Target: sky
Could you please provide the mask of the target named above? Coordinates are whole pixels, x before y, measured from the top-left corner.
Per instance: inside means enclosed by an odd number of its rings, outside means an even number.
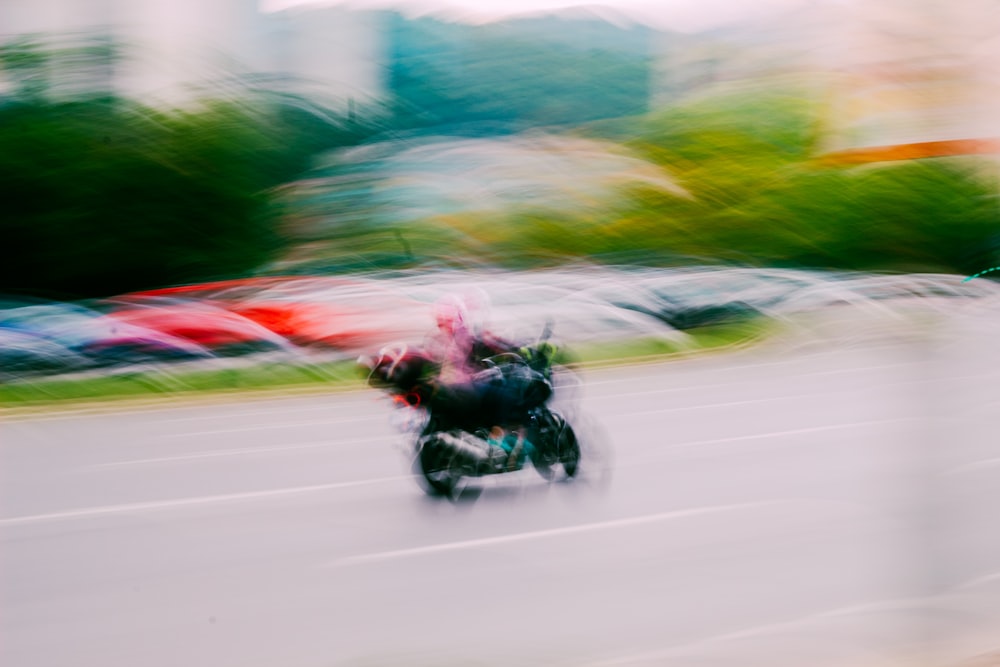
[[[564,8],[583,5],[598,5],[615,9],[634,19],[641,20],[660,28],[676,30],[700,30],[761,15],[774,11],[808,4],[817,0],[595,0],[591,1],[575,0],[261,0],[262,9],[270,11],[296,6],[335,5],[359,8],[398,8],[409,14],[444,11],[473,20],[489,20],[512,14]]]

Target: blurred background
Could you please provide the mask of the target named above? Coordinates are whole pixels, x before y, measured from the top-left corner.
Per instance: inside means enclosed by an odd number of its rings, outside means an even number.
[[[953,6],[920,0],[735,3],[620,3],[514,13],[515,5],[337,4],[226,2],[76,2],[9,0],[3,7],[2,93],[3,287],[51,296],[105,296],[141,289],[255,275],[479,265],[530,269],[584,258],[601,263],[667,266],[702,263],[972,274],[1000,263],[997,217],[998,50],[993,0],[972,0]]]
[[[971,277],[1000,264],[1000,205],[997,200],[1000,72],[995,0],[971,0],[953,6],[927,0],[722,2],[496,3],[320,3],[241,0],[156,2],[8,0],[0,11],[0,191],[3,237],[0,285],[10,307],[70,301],[99,315],[124,309],[119,296],[188,285],[169,297],[212,302],[288,339],[289,301],[310,302],[314,320],[331,317],[334,297],[299,286],[296,297],[258,299],[252,282],[219,298],[231,280],[357,275],[384,278],[431,270],[527,272],[571,266],[660,269],[664,278],[683,267],[732,267],[805,271],[834,280],[839,272],[935,275],[960,291],[948,276]],[[24,325],[15,335],[26,368],[33,364]],[[612,308],[649,298],[619,292]],[[732,298],[707,288],[702,300]]]
[[[5,644],[9,665],[61,664],[85,654],[101,665],[181,664],[147,651],[175,631],[187,662],[220,665],[662,664],[888,666],[994,664],[1000,625],[1000,545],[994,529],[1000,397],[1000,0],[609,0],[592,4],[552,1],[2,0],[0,15],[0,403],[38,417],[11,420],[0,448],[0,524]],[[474,509],[416,503],[375,452],[389,439],[383,412],[355,396],[161,414],[47,415],[59,402],[242,389],[361,388],[353,360],[395,340],[418,341],[433,327],[432,304],[454,292],[483,296],[491,328],[521,341],[537,337],[547,323],[596,379],[584,404],[617,445],[616,483],[601,502],[534,491],[485,494]],[[499,568],[486,603],[459,595],[482,585],[480,562],[460,560],[468,552]],[[468,609],[510,622],[524,642],[491,642],[504,628],[476,623]],[[601,538],[605,530],[649,525],[621,542]],[[409,568],[427,553],[448,554],[426,571]],[[398,655],[385,648],[386,627],[399,639]],[[625,360],[657,363],[607,370]],[[103,530],[64,529],[79,520]]]

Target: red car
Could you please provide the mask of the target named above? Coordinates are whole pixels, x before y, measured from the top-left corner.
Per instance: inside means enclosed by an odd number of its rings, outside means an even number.
[[[114,300],[107,316],[121,322],[165,333],[194,342],[220,355],[230,355],[254,352],[287,349],[291,346],[286,339],[263,326],[238,314],[205,302],[157,297],[144,297],[134,295]]]
[[[426,304],[399,294],[374,280],[330,277],[265,277],[215,282],[153,290],[130,295],[122,301],[150,304],[176,303],[176,298],[195,299],[217,310],[224,310],[294,344],[353,351],[370,349],[390,342],[423,336],[434,324]],[[196,335],[190,331],[185,334],[186,322],[179,322],[172,308],[160,314],[132,313],[128,317],[147,326],[164,330],[166,316],[171,316],[168,330],[178,335],[185,335],[213,349],[221,342],[213,340],[213,332],[208,330]],[[199,315],[198,320],[207,320],[208,315]]]
[[[257,298],[246,300],[226,306],[233,312],[248,318],[299,345],[329,347],[344,350],[365,350],[398,340],[421,336],[434,326],[427,306],[400,298],[370,297],[366,305],[339,301],[335,298],[323,299],[273,299],[263,295]]]

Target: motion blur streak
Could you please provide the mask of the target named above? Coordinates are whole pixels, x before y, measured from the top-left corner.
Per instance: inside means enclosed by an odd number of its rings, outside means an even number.
[[[333,490],[371,484],[378,484],[406,479],[406,475],[392,477],[319,485],[211,496],[186,498],[175,500],[84,508],[73,511],[13,517],[0,519],[0,525],[15,525],[93,517],[112,514],[142,512],[202,505],[206,504],[248,500]]]
[[[1000,0],[627,0],[517,14],[530,0],[0,0],[0,665],[19,667],[463,667],[996,667],[1000,653],[1000,347]]]
[[[995,647],[1000,553],[990,508],[996,505],[998,451],[992,433],[999,386],[995,313],[960,299],[945,303],[952,315],[918,332],[899,322],[891,334],[863,311],[850,309],[750,350],[671,363],[585,370],[581,412],[606,423],[620,462],[610,486],[546,483],[536,475],[483,484],[452,502],[426,501],[400,467],[384,405],[371,394],[271,399],[165,410],[6,420],[0,455],[5,642],[0,648],[5,663],[50,664],[84,649],[103,665],[140,662],[156,667],[211,654],[220,662],[264,667],[280,658],[302,664],[468,664],[490,643],[490,664],[660,664],[683,659],[712,664],[953,665]],[[189,627],[191,643],[158,660],[143,649],[176,623]],[[522,641],[489,643],[495,628],[481,618],[497,613]],[[325,406],[333,417],[355,417],[332,428],[313,419],[295,427],[287,414],[310,416]],[[206,420],[246,428],[231,435],[202,433]],[[376,635],[388,623],[394,628],[394,648],[380,645]],[[540,631],[537,620],[555,616],[566,622]],[[68,630],[62,642],[51,642],[52,622]],[[281,445],[325,441],[337,446],[298,448]],[[199,456],[228,446],[246,454]],[[142,466],[106,465],[134,458],[150,459]],[[662,414],[665,406],[700,408]],[[133,604],[144,613],[121,617]],[[295,635],[294,646],[273,638]],[[107,636],[113,618],[119,639]]]
[[[769,506],[773,503],[757,504],[750,503],[741,505],[706,507],[702,507],[620,519],[605,522],[577,525],[541,531],[505,535],[468,541],[447,543],[402,550],[361,555],[339,560],[328,565],[334,567],[359,564],[425,555],[449,551],[479,548],[528,540],[555,538],[566,535],[621,528],[659,522],[668,521],[718,512],[749,511],[761,506]]]

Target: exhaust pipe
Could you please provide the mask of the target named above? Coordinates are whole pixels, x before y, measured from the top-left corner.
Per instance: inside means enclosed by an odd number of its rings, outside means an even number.
[[[503,471],[506,463],[507,453],[500,447],[490,444],[484,440],[465,432],[438,432],[427,437],[422,443],[422,447],[438,447],[443,448],[444,454],[443,458],[448,461],[448,468],[464,475],[471,475],[476,476]]]

